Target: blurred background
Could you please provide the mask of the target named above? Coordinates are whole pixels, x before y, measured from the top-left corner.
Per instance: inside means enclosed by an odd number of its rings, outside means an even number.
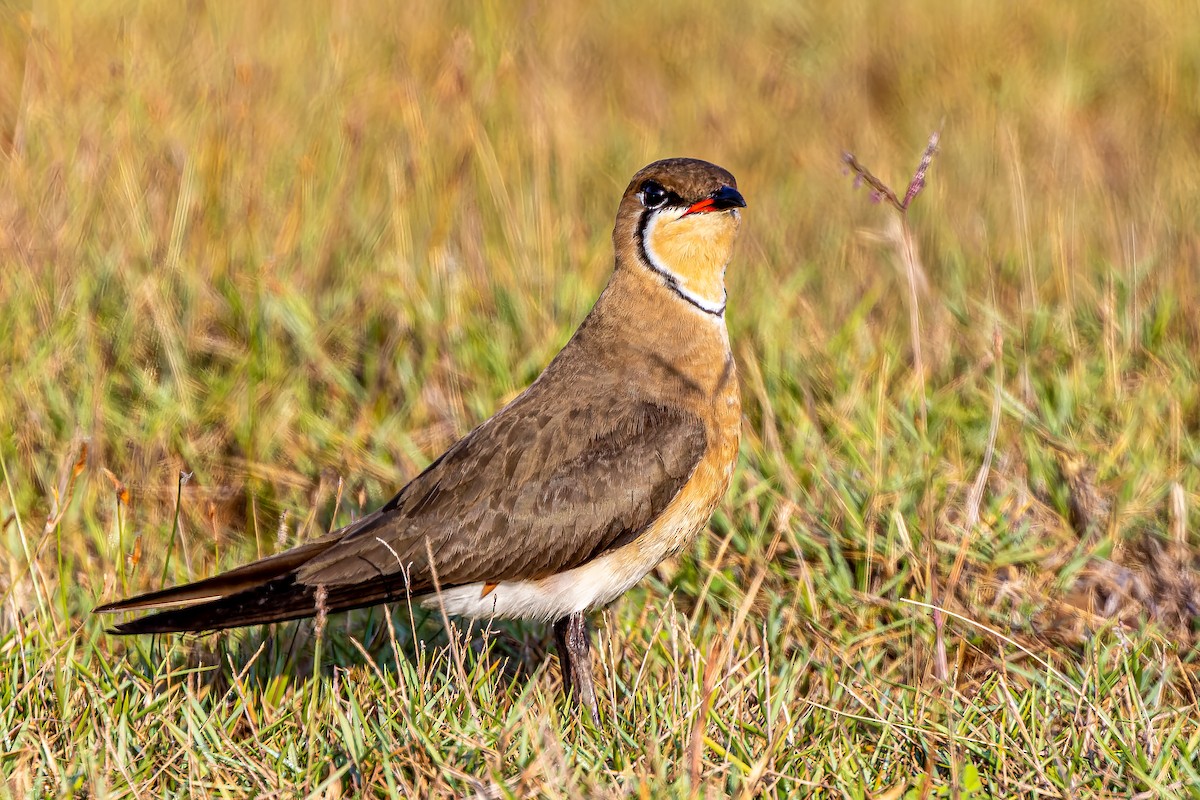
[[[1194,2],[681,2],[140,3],[0,2],[0,406],[1,631],[50,608],[48,624],[65,636],[97,601],[210,573],[309,536],[374,505],[534,379],[586,313],[612,268],[611,223],[629,176],[652,159],[686,154],[730,169],[750,204],[729,279],[729,319],[747,408],[737,481],[709,536],[635,594],[631,612],[669,591],[702,627],[734,615],[750,576],[769,563],[751,619],[769,620],[772,640],[803,649],[806,619],[846,637],[897,618],[901,597],[946,603],[1053,648],[1088,641],[1099,627],[1150,621],[1191,643],[1200,601],[1196,582],[1200,446],[1200,11]],[[906,223],[917,248],[915,307],[898,250],[898,215],[857,186],[841,160],[847,150],[902,194],[933,131],[942,143]],[[897,680],[919,680],[927,666],[885,634],[879,664],[904,663]]]
[[[889,215],[853,187],[840,158],[848,150],[902,192],[932,131],[942,131],[942,147],[911,217],[929,283],[922,316],[938,389],[990,356],[992,328],[999,323],[1016,364],[1072,368],[1089,355],[1111,402],[1122,400],[1123,363],[1166,336],[1182,346],[1196,346],[1200,148],[1200,15],[1191,3],[864,4],[838,3],[684,4],[370,3],[246,9],[236,4],[37,3],[35,9],[7,2],[0,55],[0,144],[2,152],[0,342],[6,392],[0,404],[13,491],[22,510],[38,507],[76,440],[87,439],[89,465],[109,467],[140,495],[139,515],[172,505],[178,469],[196,472],[190,491],[219,493],[246,479],[261,493],[312,482],[325,468],[392,486],[535,377],[590,306],[611,268],[610,223],[629,175],[648,161],[677,154],[706,158],[733,170],[751,204],[741,250],[730,272],[730,320],[749,394],[785,392],[830,399],[858,381],[876,385],[885,343],[908,338],[905,279],[879,238]],[[1054,398],[1056,421],[1073,428],[1099,425],[1106,398]],[[1195,385],[1166,366],[1152,380],[1196,429]],[[1165,447],[1172,415],[1157,406],[1146,413],[1133,446]],[[782,448],[801,456],[809,433],[800,417],[772,420]],[[1118,419],[1140,413],[1137,404],[1121,403]],[[91,501],[73,513],[105,514]]]

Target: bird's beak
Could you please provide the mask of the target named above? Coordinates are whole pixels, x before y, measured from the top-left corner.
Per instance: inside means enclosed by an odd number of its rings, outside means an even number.
[[[707,197],[693,204],[688,208],[683,216],[698,213],[705,213],[745,207],[747,205],[743,197],[735,188],[728,186],[722,186]]]

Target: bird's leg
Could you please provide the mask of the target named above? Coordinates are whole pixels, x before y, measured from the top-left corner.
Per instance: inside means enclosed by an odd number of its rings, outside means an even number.
[[[564,617],[553,624],[554,637],[560,663],[560,669],[564,696],[568,698],[572,697],[571,666],[571,660],[568,647],[568,630],[570,617]]]
[[[583,613],[574,613],[554,623],[554,633],[561,666],[564,694],[577,706],[586,706],[594,722],[598,727],[600,723],[593,679],[589,635],[586,619]]]

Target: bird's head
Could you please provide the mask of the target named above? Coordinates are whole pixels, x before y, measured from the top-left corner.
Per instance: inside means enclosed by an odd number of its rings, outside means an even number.
[[[614,240],[618,268],[648,270],[682,299],[704,312],[720,316],[725,308],[724,272],[731,257],[740,221],[739,209],[747,206],[731,173],[715,165],[698,159],[676,158],[651,163],[635,175],[625,193],[618,211]]]

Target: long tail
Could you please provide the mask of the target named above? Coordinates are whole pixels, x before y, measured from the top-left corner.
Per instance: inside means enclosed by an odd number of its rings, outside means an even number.
[[[315,587],[297,583],[293,574],[288,574],[238,593],[183,608],[159,612],[124,623],[109,629],[109,633],[121,635],[213,631],[256,624],[279,622],[316,615],[319,604]]]
[[[108,614],[122,612],[155,611],[160,612],[116,626],[110,633],[129,634],[216,630],[253,624],[282,621],[313,615],[317,612],[316,588],[298,583],[291,577],[295,570],[336,543],[342,532],[336,532],[314,541],[204,580],[142,595],[97,607],[93,613]]]

